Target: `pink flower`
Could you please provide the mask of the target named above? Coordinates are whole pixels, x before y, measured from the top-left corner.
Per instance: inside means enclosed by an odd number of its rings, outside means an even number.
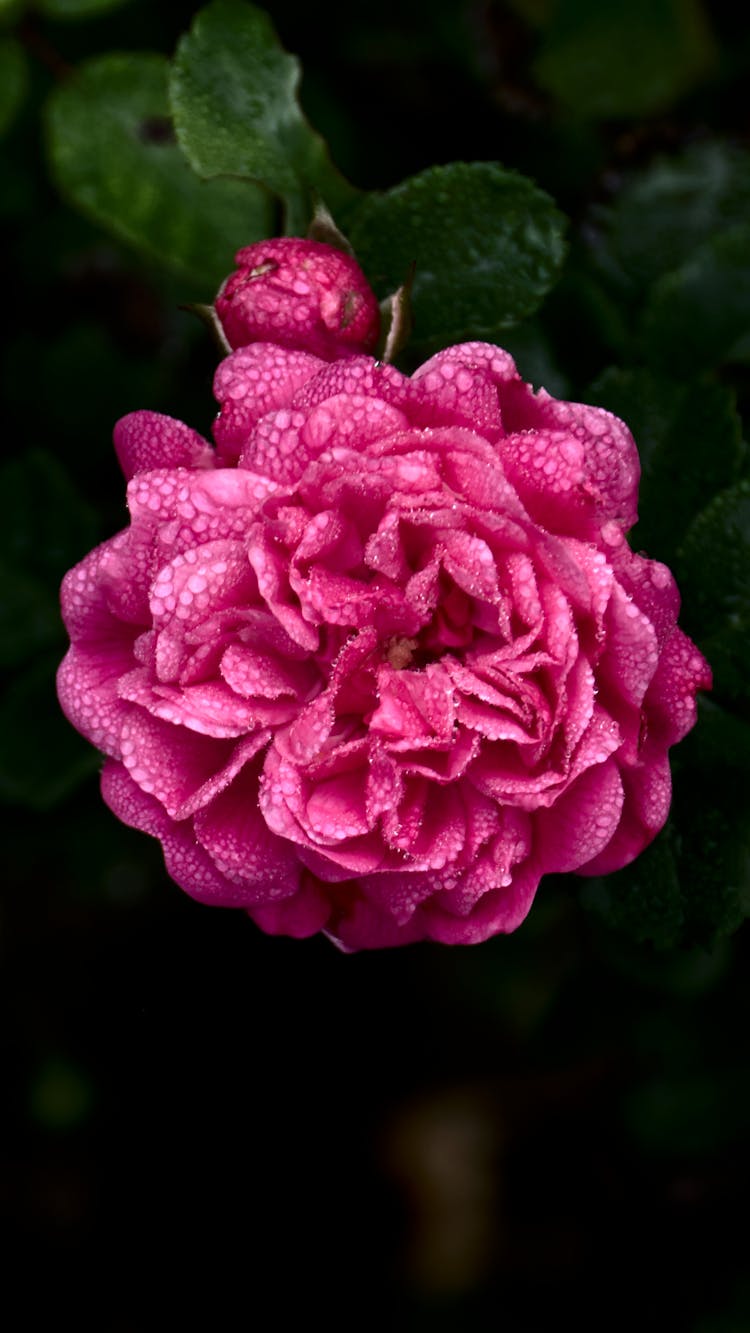
[[[217,454],[181,422],[138,412],[118,423],[115,446],[129,478],[130,527],[92,552],[63,582],[63,608],[73,644],[59,672],[60,701],[72,722],[109,756],[102,775],[105,800],[121,819],[161,839],[169,872],[183,889],[203,902],[244,908],[266,931],[301,936],[324,930],[350,949],[422,940],[473,943],[520,925],[544,873],[612,871],[633,859],[663,826],[671,799],[667,751],[695,722],[695,691],[711,684],[706,661],[676,624],[680,598],[668,568],[631,552],[624,535],[635,519],[639,461],[628,429],[608,412],[532,393],[505,351],[475,342],[442,351],[409,378],[363,355],[327,364],[309,353],[257,343],[234,352],[217,369]]]
[[[377,301],[356,261],[324,243],[289,237],[268,240],[241,249],[234,258],[238,268],[224,283],[215,301],[216,312],[230,346],[236,349],[258,341],[267,341],[290,348],[302,348],[326,360],[373,350],[378,338],[380,315]]]

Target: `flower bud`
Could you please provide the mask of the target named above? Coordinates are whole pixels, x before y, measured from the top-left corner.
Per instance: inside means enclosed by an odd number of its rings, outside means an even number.
[[[271,239],[241,249],[234,258],[238,266],[221,287],[215,302],[216,313],[230,346],[235,349],[260,341],[306,351],[328,361],[373,350],[379,331],[379,306],[356,260],[322,242],[291,237]]]

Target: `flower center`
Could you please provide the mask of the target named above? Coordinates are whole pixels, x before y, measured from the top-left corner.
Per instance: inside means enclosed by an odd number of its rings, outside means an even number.
[[[390,665],[396,670],[401,670],[410,666],[417,643],[417,639],[400,636],[394,636],[386,646],[385,656]]]

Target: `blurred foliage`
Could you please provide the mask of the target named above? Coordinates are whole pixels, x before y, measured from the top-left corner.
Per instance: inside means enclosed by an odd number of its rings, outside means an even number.
[[[711,379],[669,379],[643,367],[609,369],[592,385],[590,398],[627,422],[638,444],[642,470],[639,497],[640,519],[631,536],[631,544],[672,566],[678,557],[678,548],[689,522],[704,506],[707,493],[716,492],[738,479],[745,457],[741,423],[732,389]],[[668,494],[670,505],[661,503]]]
[[[240,245],[265,237],[273,228],[272,209],[267,194],[249,183],[226,179],[201,181],[189,167],[176,144],[167,106],[168,61],[156,55],[114,54],[88,61],[73,78],[58,89],[49,102],[50,155],[59,186],[75,205],[123,239],[158,260],[201,281],[210,292],[218,287]]]
[[[501,1314],[511,1330],[544,1328],[573,1299],[582,1329],[629,1329],[647,1308],[675,1333],[731,1333],[750,1324],[743,1238],[732,1220],[748,1188],[747,931],[731,936],[750,909],[749,496],[747,421],[750,398],[750,124],[747,107],[750,35],[736,6],[692,0],[498,0],[379,5],[342,14],[290,0],[269,3],[268,14],[233,0],[0,0],[0,221],[8,344],[0,368],[6,418],[0,537],[0,784],[8,874],[0,914],[7,1012],[2,1051],[19,1084],[4,1108],[14,1242],[31,1249],[50,1289],[23,1292],[30,1322],[48,1295],[56,1314],[88,1292],[92,1328],[150,1328],[131,1270],[148,1275],[168,1230],[185,1255],[200,1249],[206,1273],[235,1271],[279,1300],[294,1269],[307,1312],[322,1275],[340,1304],[371,1293],[373,1313],[413,1329],[486,1328]],[[489,337],[509,346],[526,377],[558,394],[607,406],[632,426],[644,468],[634,545],[673,567],[683,595],[682,623],[711,661],[716,682],[689,737],[674,751],[674,800],[667,829],[633,866],[600,880],[550,879],[521,932],[471,950],[415,949],[384,957],[339,958],[326,943],[268,940],[232,913],[205,912],[167,883],[157,845],[114,822],[97,795],[97,757],[58,714],[52,678],[65,644],[56,593],[64,570],[125,521],[122,484],[109,443],[114,419],[139,406],[172,413],[209,432],[214,349],[182,304],[210,300],[237,246],[276,230],[304,231],[318,194],[331,206],[382,296],[415,268],[413,357],[450,338]],[[457,1234],[472,1199],[471,1278],[433,1258],[441,1207]],[[168,1276],[170,1322],[194,1309],[201,1264]],[[229,1288],[209,1278],[212,1321]],[[93,1296],[94,1269],[107,1289],[108,1315]]]
[[[716,495],[691,524],[685,536],[681,557],[685,580],[685,595],[700,631],[702,643],[710,653],[715,672],[716,695],[720,698],[747,703],[750,691],[746,665],[750,648],[750,482],[745,479]]]
[[[25,96],[28,79],[26,57],[20,42],[12,39],[0,40],[0,134],[4,133],[12,121]]]
[[[709,73],[715,61],[715,50],[709,25],[700,0],[609,0],[604,5],[597,0],[559,0],[549,7],[549,19],[543,23],[543,39],[534,69],[540,85],[578,115],[595,118],[639,117],[663,110]]]

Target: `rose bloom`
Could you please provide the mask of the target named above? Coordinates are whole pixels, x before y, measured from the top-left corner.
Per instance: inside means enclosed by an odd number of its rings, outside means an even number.
[[[386,946],[422,939],[471,944],[520,925],[544,873],[575,871],[594,875],[625,866],[663,826],[671,799],[667,751],[695,722],[695,691],[711,684],[706,661],[676,624],[679,594],[667,567],[630,551],[624,535],[635,521],[639,460],[628,428],[607,412],[533,393],[502,349],[476,342],[443,350],[410,377],[363,354],[328,364],[307,352],[256,342],[229,355],[217,369],[216,451],[180,421],[140,411],[119,422],[114,441],[129,483],[130,526],[92,552],[65,579],[61,601],[73,645],[59,671],[59,698],[72,723],[108,756],[102,775],[104,798],[121,820],[161,839],[169,874],[188,894],[205,903],[244,908],[265,931],[303,937],[323,930],[346,949]]]

